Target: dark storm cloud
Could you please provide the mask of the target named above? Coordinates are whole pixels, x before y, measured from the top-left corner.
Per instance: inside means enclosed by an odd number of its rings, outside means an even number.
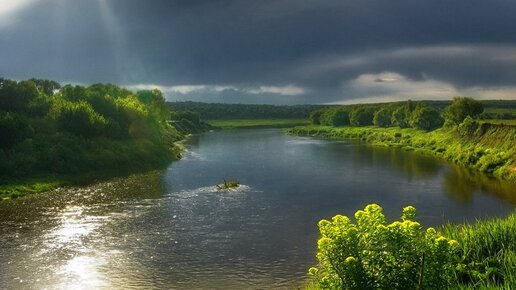
[[[173,98],[226,101],[291,103],[336,101],[370,96],[381,91],[382,87],[370,91],[363,75],[370,75],[378,81],[385,72],[397,73],[408,87],[426,86],[432,82],[446,83],[452,92],[478,87],[492,89],[512,87],[516,78],[516,34],[512,32],[516,26],[516,1],[434,0],[429,1],[399,0],[308,1],[292,0],[260,1],[189,1],[89,0],[85,1],[39,0],[7,15],[10,19],[0,23],[0,75],[17,78],[36,76],[81,83],[108,81],[132,86],[154,84],[169,89],[167,94]],[[203,86],[179,92],[173,86]],[[384,93],[396,94],[387,88]],[[230,85],[233,89],[219,89]],[[390,82],[375,82],[386,85]]]

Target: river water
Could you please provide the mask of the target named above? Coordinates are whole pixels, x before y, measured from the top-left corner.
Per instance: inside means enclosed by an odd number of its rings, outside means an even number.
[[[284,135],[277,129],[214,131],[193,138],[187,143],[188,151],[182,160],[172,163],[166,170],[122,178],[87,187],[62,189],[53,192],[0,203],[0,288],[5,289],[294,289],[303,285],[307,270],[313,263],[317,237],[316,221],[338,214],[350,215],[370,203],[380,203],[389,219],[398,217],[403,206],[414,205],[424,225],[439,225],[446,221],[457,222],[492,216],[503,216],[512,211],[516,204],[516,186],[453,166],[439,159],[398,149],[375,147],[349,142],[336,142]],[[239,179],[243,185],[240,189],[226,192],[218,191],[214,185],[225,179]]]

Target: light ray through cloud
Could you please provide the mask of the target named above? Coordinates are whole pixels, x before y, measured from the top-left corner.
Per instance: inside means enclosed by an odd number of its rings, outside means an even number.
[[[113,58],[115,62],[115,68],[118,74],[120,81],[125,82],[137,80],[142,75],[142,63],[135,55],[130,53],[128,49],[130,45],[127,40],[124,30],[117,20],[117,16],[113,12],[107,0],[96,0],[98,5],[99,10],[105,31],[108,34]]]
[[[16,20],[16,13],[24,8],[25,8],[34,2],[34,0],[0,0],[0,27],[9,25],[11,23]]]

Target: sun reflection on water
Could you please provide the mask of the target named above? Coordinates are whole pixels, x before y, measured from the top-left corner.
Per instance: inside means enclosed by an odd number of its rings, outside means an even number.
[[[54,271],[56,278],[56,285],[51,287],[54,289],[97,289],[107,286],[105,278],[102,274],[100,268],[105,265],[107,260],[106,253],[100,253],[93,248],[88,244],[88,240],[103,223],[108,220],[108,217],[91,215],[87,213],[87,208],[79,206],[69,206],[58,217],[59,223],[45,235],[45,240],[43,251],[47,254],[60,256],[58,265],[54,265]]]

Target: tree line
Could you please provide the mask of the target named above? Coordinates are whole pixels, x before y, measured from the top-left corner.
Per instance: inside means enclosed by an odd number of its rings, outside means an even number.
[[[324,108],[329,106],[319,105],[304,105],[286,106],[268,105],[246,104],[207,103],[187,101],[185,102],[169,102],[168,104],[173,111],[190,111],[198,113],[204,120],[238,119],[297,119],[308,118],[310,114],[313,110]]]
[[[482,102],[466,97],[457,97],[447,106],[442,109],[429,105],[424,102],[416,102],[409,100],[405,102],[382,104],[366,104],[358,105],[340,106],[316,110],[310,114],[311,123],[316,125],[339,126],[370,126],[387,127],[414,128],[428,131],[436,129],[441,127],[445,124],[453,124],[458,125],[468,116],[475,118],[480,117],[484,110]]]

